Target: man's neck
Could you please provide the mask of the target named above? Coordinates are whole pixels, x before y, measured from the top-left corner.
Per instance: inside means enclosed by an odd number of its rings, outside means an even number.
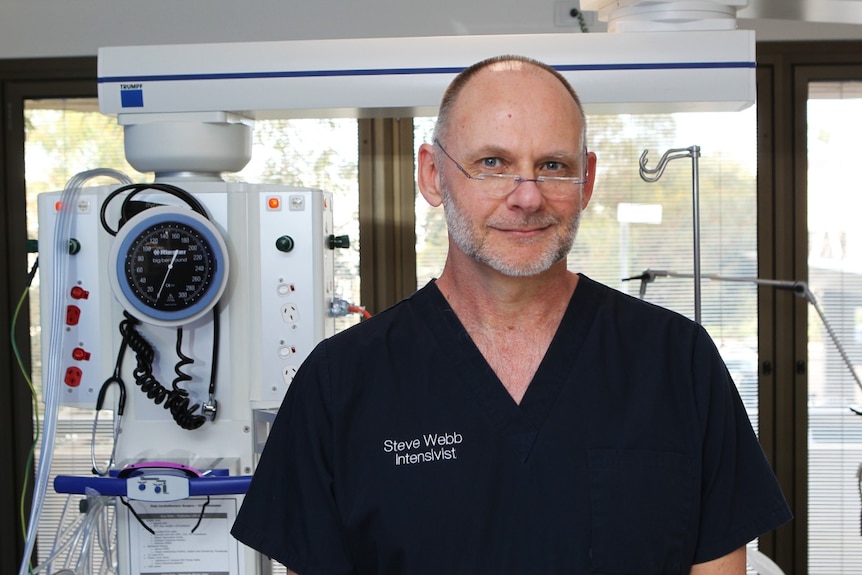
[[[564,262],[560,262],[551,269],[539,275],[527,277],[506,276],[493,270],[470,268],[462,270],[448,262],[436,284],[462,322],[478,325],[494,330],[496,328],[511,329],[512,324],[541,323],[555,318],[559,319],[567,307],[578,281],[578,276],[567,270]]]
[[[549,274],[524,278],[500,277],[487,274],[460,274],[448,265],[437,281],[437,285],[477,347],[514,401],[520,404],[557,331],[578,281],[578,276],[566,270],[565,265]]]

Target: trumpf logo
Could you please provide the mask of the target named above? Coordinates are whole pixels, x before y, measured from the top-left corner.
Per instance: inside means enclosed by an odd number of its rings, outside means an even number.
[[[143,84],[139,83],[128,83],[130,84],[121,83],[120,88],[121,108],[141,108],[144,106],[143,97]]]

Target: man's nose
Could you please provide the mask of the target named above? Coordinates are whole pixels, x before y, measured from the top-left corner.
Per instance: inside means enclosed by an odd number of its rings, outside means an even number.
[[[507,203],[512,207],[518,207],[531,210],[537,209],[543,203],[544,199],[542,191],[539,187],[539,180],[534,178],[517,178],[515,187],[511,193],[507,196]]]

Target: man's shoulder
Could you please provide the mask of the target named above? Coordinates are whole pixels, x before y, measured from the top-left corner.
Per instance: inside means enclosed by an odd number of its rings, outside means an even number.
[[[384,334],[391,334],[393,330],[415,330],[418,322],[432,313],[445,301],[432,281],[412,294],[380,312],[330,337],[327,341],[328,345],[354,345],[372,340]]]
[[[600,315],[614,318],[618,322],[630,322],[638,325],[642,328],[648,328],[650,324],[675,325],[681,328],[696,328],[697,324],[691,319],[678,312],[631,295],[592,279],[582,274],[576,291],[581,291],[579,295],[584,304],[594,306],[605,313]]]

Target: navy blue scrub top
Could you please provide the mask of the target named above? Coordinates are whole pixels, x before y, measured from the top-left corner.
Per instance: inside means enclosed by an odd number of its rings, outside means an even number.
[[[711,340],[700,326],[679,315],[622,294],[582,276],[562,323],[520,405],[516,404],[486,362],[433,282],[396,306],[321,343],[302,366],[287,394],[232,532],[241,541],[304,575],[328,574],[687,573],[692,564],[720,557],[790,519],[790,513],[757,441],[732,381]]]

